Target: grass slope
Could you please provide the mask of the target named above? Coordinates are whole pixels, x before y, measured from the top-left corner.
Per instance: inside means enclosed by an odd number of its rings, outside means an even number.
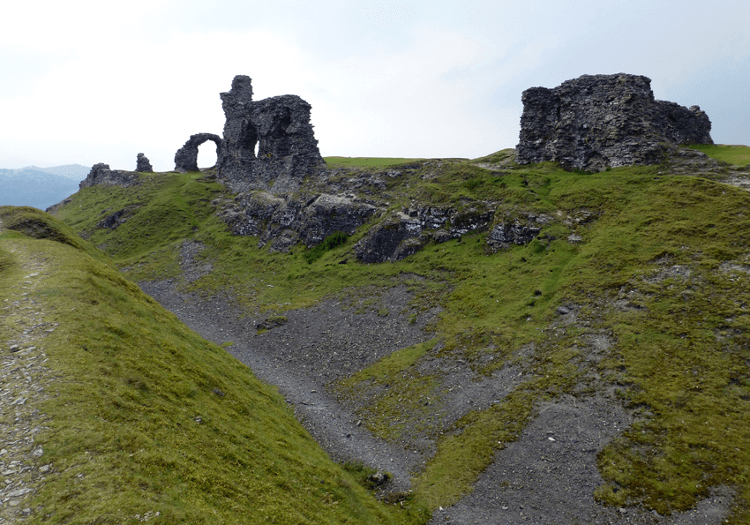
[[[398,165],[416,161],[422,159],[391,158],[371,157],[372,158],[330,156],[324,158],[327,165],[332,168],[343,167],[384,167]]]
[[[543,218],[542,234],[529,244],[494,253],[486,247],[486,231],[442,244],[431,244],[402,262],[373,265],[352,264],[351,248],[369,226],[309,264],[301,246],[284,255],[257,248],[257,239],[232,237],[213,214],[210,198],[225,190],[196,174],[155,176],[141,186],[127,190],[97,187],[81,190],[57,215],[76,231],[84,232],[135,279],[179,276],[178,247],[182,239],[196,239],[208,246],[202,255],[214,265],[212,273],[190,285],[209,294],[227,287],[249,308],[275,311],[303,307],[327,295],[376,294],[378,287],[409,283],[415,295],[412,312],[438,305],[444,309],[435,328],[439,342],[403,350],[336,385],[343,397],[359,397],[369,426],[384,438],[399,441],[412,431],[438,439],[438,452],[417,480],[416,501],[431,508],[455,502],[468,492],[497,449],[516,437],[541,403],[565,394],[585,395],[601,388],[616,388],[624,405],[632,409],[637,423],[599,454],[599,468],[607,483],[596,490],[597,498],[612,505],[641,503],[662,513],[691,507],[715,485],[728,485],[738,492],[730,523],[750,522],[750,310],[746,299],[750,290],[750,194],[717,181],[669,175],[664,166],[619,168],[599,174],[567,173],[552,163],[518,166],[507,150],[474,161],[423,162],[388,183],[389,200],[394,211],[413,202],[450,206],[468,213],[482,200],[497,203],[496,220],[524,222],[529,215]],[[529,377],[507,397],[487,410],[470,412],[443,435],[429,425],[445,394],[438,376],[419,373],[419,361],[428,355],[463,363],[481,377],[510,363],[525,367]],[[614,343],[603,360],[593,363],[586,359],[586,338],[605,333]],[[114,231],[95,227],[102,214],[132,204],[133,217]],[[742,164],[743,151],[717,145],[706,153]],[[576,308],[578,322],[555,330],[560,305]],[[156,209],[174,210],[155,220]]]
[[[284,400],[274,389],[258,382],[249,370],[218,347],[198,337],[106,262],[108,258],[71,232],[67,226],[36,209],[0,207],[3,229],[0,233],[0,305],[26,275],[20,252],[44,263],[43,284],[31,298],[42,306],[47,321],[60,324],[43,342],[56,381],[46,390],[55,394],[42,405],[50,427],[36,440],[44,448],[44,462],[53,464],[53,471],[30,506],[41,509],[31,523],[138,523],[138,516],[160,514],[159,523],[400,523],[407,520],[408,512],[378,503],[349,472],[332,462],[297,422]],[[4,319],[0,318],[0,330],[11,332]]]
[[[750,147],[739,145],[690,145],[691,148],[701,151],[710,157],[731,164],[739,166],[747,166],[750,162]]]

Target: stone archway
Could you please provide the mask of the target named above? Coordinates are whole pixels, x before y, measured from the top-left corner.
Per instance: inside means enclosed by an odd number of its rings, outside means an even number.
[[[216,144],[217,152],[217,158],[221,158],[223,143],[222,138],[217,135],[208,133],[193,134],[186,143],[175,153],[175,171],[182,172],[195,171],[199,171],[197,160],[199,150],[199,146],[208,141],[212,141]]]

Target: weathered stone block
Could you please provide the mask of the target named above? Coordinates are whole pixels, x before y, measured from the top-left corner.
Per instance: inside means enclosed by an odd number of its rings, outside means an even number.
[[[133,186],[139,182],[139,178],[136,173],[122,170],[111,170],[108,164],[100,163],[94,165],[86,178],[78,184],[80,189],[97,185],[116,185],[124,187]]]

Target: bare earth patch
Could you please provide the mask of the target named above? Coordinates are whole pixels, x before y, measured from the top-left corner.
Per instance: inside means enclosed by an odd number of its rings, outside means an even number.
[[[538,415],[522,433],[518,440],[497,453],[494,462],[480,477],[473,492],[451,508],[435,513],[430,525],[479,523],[501,525],[522,523],[553,524],[633,523],[638,524],[688,524],[719,525],[727,515],[733,498],[730,491],[722,489],[703,501],[693,510],[667,517],[646,510],[641,507],[613,508],[598,504],[594,498],[594,490],[604,482],[597,467],[597,453],[613,438],[620,434],[631,422],[628,414],[617,402],[602,395],[587,397],[566,396],[557,402],[542,405]]]

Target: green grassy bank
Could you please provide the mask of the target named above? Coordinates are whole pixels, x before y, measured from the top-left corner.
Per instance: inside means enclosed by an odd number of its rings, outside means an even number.
[[[379,503],[354,476],[330,460],[295,419],[284,399],[218,346],[201,339],[119,273],[108,258],[51,216],[30,208],[0,208],[0,305],[17,296],[31,263],[43,266],[33,278],[42,281],[28,297],[44,312],[45,322],[58,323],[54,332],[33,344],[42,345],[55,380],[45,389],[52,396],[39,407],[49,418],[36,442],[44,448],[43,463],[52,465],[52,471],[32,499],[32,523],[139,523],[138,517],[158,515],[158,523],[403,523],[415,520],[416,511]],[[5,316],[0,317],[0,330],[5,335],[15,332]]]

